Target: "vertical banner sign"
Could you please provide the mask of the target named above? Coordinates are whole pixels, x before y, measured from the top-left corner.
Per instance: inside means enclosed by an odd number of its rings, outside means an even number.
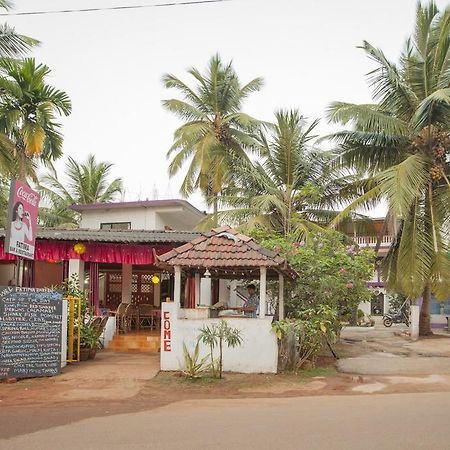
[[[7,226],[6,227],[5,252],[29,259],[34,259],[38,212],[40,196],[26,184],[17,180],[12,180],[11,183]]]

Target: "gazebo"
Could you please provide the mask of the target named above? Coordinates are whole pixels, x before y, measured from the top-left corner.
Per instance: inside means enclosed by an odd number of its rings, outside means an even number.
[[[275,279],[279,280],[278,307],[278,314],[280,319],[284,318],[284,277],[294,278],[298,274],[288,265],[287,261],[276,253],[260,246],[250,237],[244,235],[229,227],[220,227],[202,235],[189,242],[158,257],[160,263],[173,268],[175,276],[174,283],[174,302],[180,304],[182,291],[181,287],[182,271],[186,274],[188,282],[193,279],[190,291],[194,300],[190,306],[206,305],[211,304],[210,299],[201,299],[201,282],[213,278],[223,280],[241,280],[246,279],[255,280],[259,279],[260,285],[260,293],[259,318],[266,317],[267,289],[267,279]]]
[[[239,280],[259,280],[260,295],[259,314],[257,319],[239,313],[231,315],[224,311],[228,323],[242,332],[243,344],[235,349],[224,348],[224,364],[227,371],[254,373],[273,373],[277,372],[278,350],[276,337],[272,329],[272,316],[266,314],[267,286],[267,279],[275,279],[279,281],[278,306],[279,317],[284,318],[284,304],[283,300],[284,282],[286,277],[293,278],[297,276],[284,259],[277,254],[260,246],[251,238],[240,233],[230,227],[221,227],[200,235],[188,243],[176,248],[158,257],[159,264],[175,273],[173,301],[162,303],[161,352],[161,370],[183,370],[184,348],[194,349],[198,339],[200,329],[205,326],[213,326],[219,323],[222,317],[215,317],[211,313],[212,300],[231,300],[231,293]],[[182,273],[185,277],[184,304],[181,308],[182,292]],[[209,351],[202,347],[202,353]],[[227,307],[225,309],[240,309]]]

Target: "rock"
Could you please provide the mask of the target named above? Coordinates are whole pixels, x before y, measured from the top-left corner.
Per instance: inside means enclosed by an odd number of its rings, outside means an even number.
[[[352,382],[359,383],[364,383],[364,378],[361,376],[352,376],[351,379]]]

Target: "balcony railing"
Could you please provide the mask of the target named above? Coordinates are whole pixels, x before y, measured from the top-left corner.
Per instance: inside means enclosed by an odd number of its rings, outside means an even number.
[[[352,239],[361,247],[375,247],[379,238],[376,236],[356,236]],[[390,235],[384,235],[381,240],[381,247],[389,247],[392,242],[394,236]]]

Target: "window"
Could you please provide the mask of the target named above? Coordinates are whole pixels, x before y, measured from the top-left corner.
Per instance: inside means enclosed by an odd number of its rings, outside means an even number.
[[[131,228],[131,222],[118,222],[114,223],[101,223],[100,225],[100,229],[103,230],[130,230]]]

